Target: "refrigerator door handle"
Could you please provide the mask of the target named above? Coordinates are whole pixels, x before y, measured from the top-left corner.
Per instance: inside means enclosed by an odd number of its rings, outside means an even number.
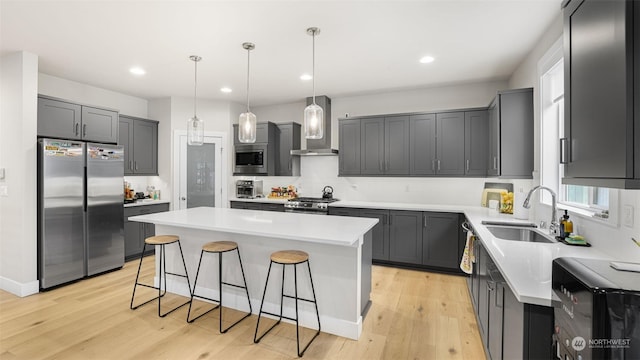
[[[88,188],[87,183],[87,168],[85,164],[84,168],[84,172],[83,179],[84,177],[83,184],[83,195],[84,193],[83,200],[83,210],[86,214],[87,210],[87,192]]]

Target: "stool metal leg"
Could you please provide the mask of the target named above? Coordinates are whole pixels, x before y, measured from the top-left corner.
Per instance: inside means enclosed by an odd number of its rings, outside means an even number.
[[[198,266],[198,269],[196,274],[196,278],[192,292],[187,320],[190,323],[210,312],[219,308],[220,309],[219,328],[220,333],[225,333],[234,326],[252,314],[252,310],[250,298],[248,293],[248,289],[240,257],[239,250],[235,249],[238,253],[238,257],[240,260],[240,265],[243,277],[244,286],[228,283],[222,280],[222,252],[218,252],[218,267],[219,279],[218,283],[219,295],[219,300],[209,298],[195,294],[198,276],[204,251],[202,251]],[[222,326],[223,318],[222,307],[222,284],[240,288],[244,288],[247,295],[247,299],[249,304],[249,312],[244,316],[225,329]],[[202,314],[190,320],[190,313],[193,301],[195,297],[219,303],[216,306],[208,310]]]
[[[294,277],[295,285],[294,283],[295,291],[296,313],[296,330],[297,340],[298,356],[302,357],[307,349],[310,345],[320,333],[320,321],[314,287],[312,279],[310,266],[308,259],[307,262],[312,290],[313,297],[313,301],[306,300],[307,302],[313,302],[315,306],[318,323],[318,329],[312,338],[303,349],[300,353],[300,345],[298,323],[298,306],[297,283],[297,272],[296,270],[298,264],[294,265]]]
[[[279,316],[277,314],[273,314],[269,313],[263,311],[263,307],[270,276],[270,272],[274,261],[271,261],[269,267],[266,281],[262,299],[255,331],[254,336],[254,343],[258,343],[261,339],[277,325],[281,322],[282,318],[282,305],[281,310],[278,321],[259,337],[257,337],[262,312],[275,316]],[[283,275],[284,273],[284,266],[283,268]]]

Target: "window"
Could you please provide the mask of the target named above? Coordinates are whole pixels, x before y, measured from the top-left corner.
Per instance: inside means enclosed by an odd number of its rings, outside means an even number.
[[[541,61],[539,66],[540,78],[541,129],[540,133],[541,179],[541,184],[554,190],[558,195],[558,201],[561,207],[589,215],[597,214],[601,216],[608,213],[610,205],[610,189],[602,188],[562,184],[563,168],[559,161],[559,139],[564,137],[564,68],[562,54],[562,43],[558,40]],[[546,192],[541,192],[541,202],[550,205],[552,197]]]

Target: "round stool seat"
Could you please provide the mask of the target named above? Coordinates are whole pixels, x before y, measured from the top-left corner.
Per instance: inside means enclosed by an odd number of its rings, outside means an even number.
[[[211,242],[207,243],[202,246],[202,250],[206,252],[225,252],[233,250],[234,250],[239,247],[238,246],[236,242],[228,241],[218,241],[214,242]]]
[[[272,253],[270,258],[274,262],[282,264],[298,264],[308,260],[309,256],[306,252],[297,250],[285,250],[283,251],[279,251]]]
[[[175,235],[157,235],[159,236],[154,236],[146,238],[145,241],[146,244],[155,245],[164,245],[173,243],[177,241],[179,241],[179,237]]]

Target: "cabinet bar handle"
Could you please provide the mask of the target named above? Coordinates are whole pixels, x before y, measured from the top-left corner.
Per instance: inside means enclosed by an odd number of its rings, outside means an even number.
[[[470,161],[468,158],[466,161],[466,171],[469,172],[470,165]]]
[[[75,126],[74,133],[77,137],[79,134],[79,123],[76,123]]]
[[[493,170],[497,170],[497,158],[495,155],[493,158]]]
[[[133,162],[131,159],[129,162],[129,169],[132,170],[133,170]]]
[[[561,138],[560,141],[560,163],[563,164],[568,164],[569,162],[567,158],[568,150],[569,150],[567,146],[568,144],[568,139],[566,138]]]
[[[426,228],[427,228],[427,216],[425,215],[423,215],[423,227]]]
[[[503,307],[502,294],[504,291],[504,287],[502,283],[497,283],[496,286],[497,284],[495,295],[495,303],[496,307],[502,308]]]
[[[135,170],[139,170],[138,169],[137,161],[134,161],[134,166]]]
[[[439,160],[437,160],[437,164],[438,164],[437,170],[440,171],[441,167],[440,166],[441,161]]]
[[[87,125],[85,124],[83,124],[83,131],[82,129],[83,133],[83,137],[86,136],[86,131]]]

